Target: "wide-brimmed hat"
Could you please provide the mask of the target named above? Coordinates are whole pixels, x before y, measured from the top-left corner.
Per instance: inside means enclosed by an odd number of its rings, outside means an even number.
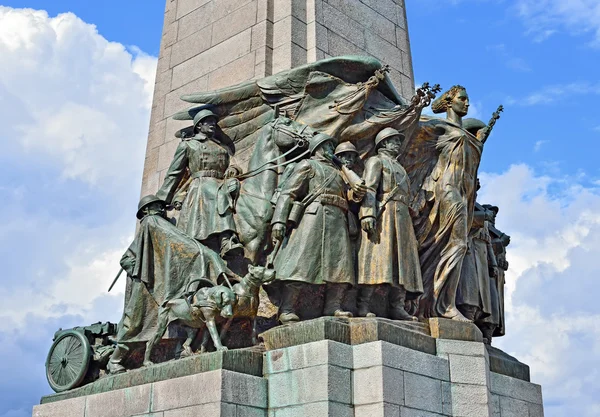
[[[375,145],[376,147],[384,140],[390,137],[397,136],[402,137],[400,138],[404,139],[405,135],[397,130],[393,128],[389,127],[387,127],[383,129],[376,135],[375,141]]]
[[[309,139],[309,150],[311,154],[316,150],[318,146],[325,142],[330,141],[332,142],[334,146],[335,146],[337,142],[335,138],[327,134],[323,133],[319,133]]]
[[[348,141],[342,143],[337,146],[334,153],[337,157],[340,153],[349,152],[354,153],[358,155],[359,154],[355,146],[355,145]]]
[[[195,127],[203,120],[209,117],[213,117],[214,119],[218,121],[219,119],[217,115],[213,113],[210,109],[203,109],[198,112],[194,117],[193,122],[193,126]]]
[[[143,209],[149,205],[156,202],[160,202],[165,205],[165,202],[161,199],[154,195],[147,195],[140,200],[138,206],[138,210],[136,214],[137,219],[141,219],[143,216]]]

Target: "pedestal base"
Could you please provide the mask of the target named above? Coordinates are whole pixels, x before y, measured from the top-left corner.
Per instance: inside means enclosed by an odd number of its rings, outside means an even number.
[[[263,355],[255,350],[243,350],[204,354],[106,378],[76,390],[44,397],[41,405],[34,407],[33,417],[189,417],[193,416],[264,417],[321,416],[352,417],[455,417],[481,417],[507,415],[535,417],[543,416],[541,386],[529,382],[529,368],[497,349],[488,347],[479,341],[451,340],[431,337],[430,323],[397,322],[384,319],[347,319],[321,318],[269,330],[262,334],[267,350]],[[455,327],[449,335],[457,335],[458,340],[469,334],[477,336],[468,323],[462,323],[463,329]],[[456,325],[442,322],[440,328]]]

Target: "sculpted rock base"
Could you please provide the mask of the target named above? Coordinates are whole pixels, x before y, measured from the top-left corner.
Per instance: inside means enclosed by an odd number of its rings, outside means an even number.
[[[87,417],[94,416],[117,417],[169,417],[199,415],[206,417],[226,416],[231,417],[251,416],[272,417],[301,416],[372,417],[376,416],[473,417],[490,417],[500,415],[543,416],[541,387],[528,381],[528,367],[505,354],[480,342],[431,338],[428,323],[395,322],[387,319],[347,319],[322,318],[267,330],[262,335],[268,350],[248,349],[203,354],[109,377],[75,390],[44,397],[41,405],[34,407],[33,417]],[[285,336],[290,334],[305,335],[286,342]]]

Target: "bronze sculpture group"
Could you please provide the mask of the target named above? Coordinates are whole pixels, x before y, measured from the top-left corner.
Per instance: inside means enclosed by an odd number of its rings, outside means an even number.
[[[256,321],[261,285],[278,309],[277,322],[290,325],[303,319],[322,315],[349,318],[383,316],[397,320],[416,320],[433,317],[475,322],[487,341],[504,334],[504,273],[508,266],[505,255],[510,238],[494,227],[498,207],[476,204],[477,176],[482,150],[499,115],[497,111],[488,125],[476,119],[466,119],[470,102],[465,88],[456,85],[435,99],[439,86],[422,85],[409,103],[399,96],[386,74],[387,68],[372,58],[362,57],[332,58],[217,91],[187,95],[181,98],[194,105],[173,117],[192,121],[191,126],[176,133],[181,140],[158,194],[141,199],[138,214],[140,222],[136,238],[120,263],[129,277],[129,294],[108,368],[111,373],[123,372],[128,343],[135,341],[147,342],[144,364],[149,365],[153,346],[161,339],[169,323],[177,321],[189,331],[180,356],[192,355],[191,345],[198,329],[208,329],[201,346],[205,351],[210,334],[215,349],[226,349],[221,339],[236,316],[254,319],[251,342],[258,343]],[[446,118],[421,116],[422,109],[432,104],[433,113],[446,113]],[[323,295],[322,300],[301,298],[306,292]],[[312,311],[307,316],[298,308],[299,300]]]

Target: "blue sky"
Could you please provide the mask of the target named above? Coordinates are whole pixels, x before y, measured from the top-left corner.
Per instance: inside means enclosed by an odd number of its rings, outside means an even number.
[[[0,327],[0,417],[30,417],[32,405],[50,391],[45,380],[43,364],[55,330],[105,320],[118,321],[122,305],[122,285],[107,295],[105,291],[118,269],[118,259],[133,235],[156,64],[162,25],[164,1],[0,0],[0,202],[0,213],[7,221],[0,228],[0,258],[2,262]],[[596,0],[407,0],[407,7],[416,81],[466,86],[472,99],[471,115],[487,121],[499,103],[507,108],[486,146],[482,160],[480,202],[500,205],[498,225],[513,237],[508,256],[511,268],[507,276],[508,335],[494,343],[531,366],[533,380],[543,385],[547,417],[600,416],[600,308],[597,304],[600,244],[600,174],[596,154],[600,137],[600,120],[597,109],[600,92],[600,2]]]

